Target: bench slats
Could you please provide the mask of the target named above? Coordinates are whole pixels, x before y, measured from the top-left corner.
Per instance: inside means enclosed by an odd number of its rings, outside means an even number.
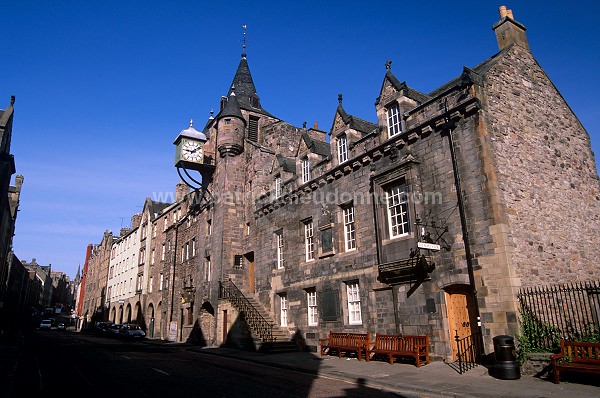
[[[414,358],[417,367],[420,367],[422,361],[426,363],[430,363],[429,350],[429,335],[387,335],[377,334],[374,342],[371,343],[366,353],[366,358],[368,362],[373,354],[387,355],[390,363],[392,365],[394,356],[406,356]]]
[[[562,371],[600,374],[600,343],[582,342],[577,342],[561,340],[561,352],[551,356],[553,369],[554,383],[560,383],[560,372]]]
[[[356,352],[359,362],[370,341],[370,332],[364,333],[346,333],[330,332],[328,338],[324,339],[320,339],[321,345],[321,350],[320,348],[321,355],[336,350],[340,359],[343,353]]]

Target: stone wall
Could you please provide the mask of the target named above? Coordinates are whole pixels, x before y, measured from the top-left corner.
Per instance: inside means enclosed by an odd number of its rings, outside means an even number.
[[[516,272],[523,286],[600,279],[600,255],[597,250],[600,245],[600,186],[589,136],[563,98],[530,53],[519,47],[513,47],[488,74],[486,97],[491,144],[495,154],[499,185],[509,222],[510,242],[515,248],[512,258],[517,267]]]

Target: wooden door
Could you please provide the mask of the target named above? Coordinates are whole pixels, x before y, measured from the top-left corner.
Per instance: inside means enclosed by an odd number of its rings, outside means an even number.
[[[255,274],[254,253],[252,252],[248,252],[250,253],[245,254],[246,261],[248,262],[248,287],[250,295],[255,293]]]
[[[457,359],[457,354],[458,350],[455,336],[458,335],[460,339],[464,338],[471,335],[478,330],[474,299],[469,285],[455,285],[446,289],[446,299],[448,316],[449,330],[449,335],[451,343],[453,359]]]

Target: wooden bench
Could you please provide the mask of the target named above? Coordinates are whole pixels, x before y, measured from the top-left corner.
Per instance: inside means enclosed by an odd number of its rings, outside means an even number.
[[[330,331],[328,338],[320,339],[320,352],[322,356],[333,351],[337,352],[340,359],[344,351],[347,355],[350,352],[356,352],[359,362],[370,341],[370,333],[368,332],[363,334],[355,333],[344,333],[332,332]]]
[[[366,353],[366,360],[370,361],[371,357],[378,354],[387,356],[390,364],[393,364],[394,356],[411,357],[415,359],[417,368],[424,362],[430,364],[429,349],[429,335],[390,335],[376,334],[375,341],[370,343]]]
[[[561,352],[551,356],[554,380],[556,384],[560,383],[560,372],[574,372],[600,374],[600,343],[582,342],[577,342],[561,340]]]

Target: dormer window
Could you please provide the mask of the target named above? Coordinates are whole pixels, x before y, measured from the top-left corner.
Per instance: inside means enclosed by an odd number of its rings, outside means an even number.
[[[402,132],[401,131],[400,112],[398,104],[393,104],[387,111],[388,130],[388,134],[389,138],[390,138]]]
[[[302,181],[303,183],[307,183],[310,179],[310,165],[308,157],[302,159]]]
[[[231,124],[231,119],[225,119],[225,124],[227,125]]]
[[[348,150],[347,139],[346,135],[342,135],[340,136],[339,136],[337,141],[338,159],[338,163],[341,164],[347,161],[348,159]]]

